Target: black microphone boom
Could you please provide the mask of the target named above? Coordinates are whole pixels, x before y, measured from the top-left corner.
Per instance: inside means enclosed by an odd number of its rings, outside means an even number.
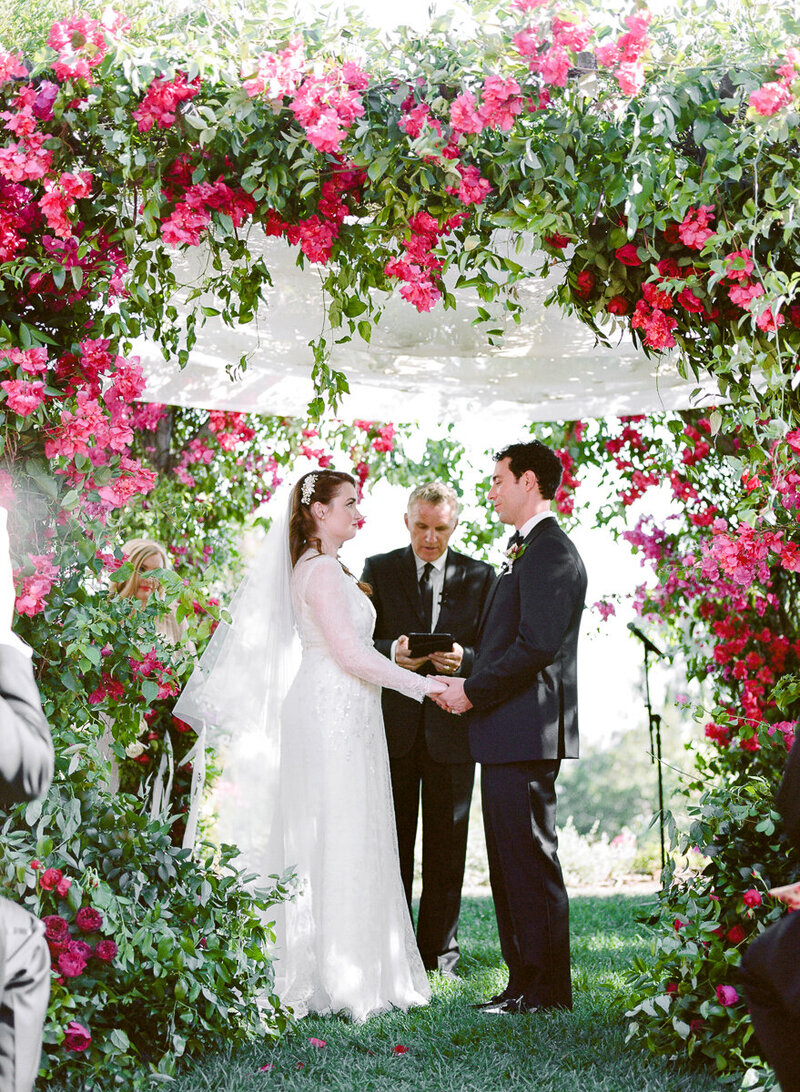
[[[627,628],[642,642],[647,650],[662,658],[666,656],[646,635],[631,622],[627,624]]]

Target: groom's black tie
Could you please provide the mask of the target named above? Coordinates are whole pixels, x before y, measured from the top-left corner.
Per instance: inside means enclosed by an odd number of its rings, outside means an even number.
[[[510,537],[507,545],[507,549],[511,549],[515,546],[523,542],[523,537],[517,529]]]
[[[426,629],[429,633],[432,629],[433,591],[433,586],[431,578],[431,572],[434,566],[430,562],[425,564],[419,580],[419,586]]]

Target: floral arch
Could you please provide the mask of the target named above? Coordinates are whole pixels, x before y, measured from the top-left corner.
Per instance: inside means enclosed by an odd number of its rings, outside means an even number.
[[[681,905],[681,928],[661,942],[655,969],[643,969],[633,1025],[655,1046],[738,1064],[747,1057],[747,1017],[720,985],[739,948],[730,933],[743,898],[753,929],[775,915],[749,895],[793,867],[765,803],[798,703],[796,610],[798,475],[797,355],[800,345],[796,156],[800,79],[799,29],[788,4],[765,9],[759,38],[738,4],[707,46],[704,4],[679,24],[639,10],[601,19],[542,0],[514,0],[504,7],[475,2],[470,34],[440,21],[423,39],[401,34],[388,42],[366,29],[329,21],[300,29],[288,18],[248,18],[233,4],[211,16],[203,6],[172,21],[135,6],[132,21],[113,13],[57,18],[39,39],[19,14],[22,38],[0,50],[0,341],[3,489],[18,542],[20,630],[37,650],[40,682],[59,742],[60,780],[49,802],[7,822],[6,882],[55,919],[92,909],[113,924],[120,944],[110,960],[66,959],[51,1011],[51,1065],[80,1061],[88,1074],[140,1061],[144,1047],[107,1014],[136,1004],[143,892],[172,879],[175,906],[204,908],[187,948],[164,929],[145,955],[171,985],[159,1002],[175,1030],[162,1055],[195,1049],[227,1020],[243,1036],[255,1029],[231,1019],[225,974],[256,986],[267,972],[253,954],[260,924],[242,909],[239,943],[219,980],[206,981],[197,949],[233,900],[203,861],[187,862],[168,830],[104,793],[86,740],[98,737],[101,712],[113,718],[118,753],[135,739],[144,707],[157,738],[180,678],[157,643],[145,654],[124,610],[96,590],[121,561],[114,548],[134,524],[170,538],[179,569],[164,582],[201,641],[220,612],[202,587],[227,573],[232,528],[268,497],[282,467],[302,451],[324,463],[335,449],[351,458],[360,479],[405,474],[396,427],[367,421],[319,424],[140,404],[143,376],[127,345],[144,331],[171,357],[184,360],[199,323],[213,312],[234,324],[250,320],[271,272],[247,247],[251,230],[283,237],[319,272],[328,321],[308,349],[318,418],[347,390],[347,377],[329,366],[331,341],[370,337],[389,290],[420,311],[453,305],[444,272],[517,317],[516,285],[534,272],[494,245],[498,228],[532,238],[545,258],[539,272],[559,277],[552,301],[575,313],[603,340],[622,328],[654,355],[674,346],[688,375],[713,375],[727,404],[655,427],[636,421],[552,429],[567,470],[562,508],[573,505],[576,463],[613,461],[624,480],[617,499],[621,509],[667,474],[688,515],[679,533],[644,525],[624,533],[664,569],[661,593],[643,607],[694,632],[697,673],[715,674],[717,705],[708,731],[720,750],[703,760],[714,774],[736,772],[743,834],[692,892],[675,883],[666,900]],[[201,292],[179,313],[172,251],[202,242],[210,257]],[[708,848],[730,817],[712,793],[692,835]],[[92,1033],[85,1024],[83,984],[105,1000]],[[446,443],[427,453],[424,468],[433,471],[455,457]],[[218,999],[193,1020],[186,1014],[202,988]],[[131,832],[125,848],[112,844],[120,823]],[[730,604],[748,625],[730,629]]]

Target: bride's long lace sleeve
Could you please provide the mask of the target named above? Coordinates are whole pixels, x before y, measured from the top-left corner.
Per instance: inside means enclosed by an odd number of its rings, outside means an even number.
[[[367,636],[359,634],[353,619],[350,596],[355,588],[348,588],[349,577],[335,558],[323,555],[299,561],[297,566],[306,565],[307,571],[297,574],[300,579],[300,593],[308,606],[333,658],[343,670],[367,682],[395,690],[420,702],[432,688],[430,680],[398,666],[390,661],[376,650]]]

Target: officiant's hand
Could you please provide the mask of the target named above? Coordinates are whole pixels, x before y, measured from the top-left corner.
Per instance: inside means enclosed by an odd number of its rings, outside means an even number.
[[[409,656],[409,643],[407,635],[401,635],[398,639],[395,648],[395,663],[399,666],[412,671],[418,671],[421,666],[430,658],[426,656],[414,658]]]
[[[454,642],[452,649],[448,651],[435,652],[431,654],[430,659],[432,664],[439,674],[448,675],[454,675],[459,669],[463,660],[464,650],[458,643]]]
[[[449,712],[458,715],[466,712],[473,707],[464,691],[465,679],[433,676],[436,681],[445,684],[445,691],[433,698],[439,706]]]

